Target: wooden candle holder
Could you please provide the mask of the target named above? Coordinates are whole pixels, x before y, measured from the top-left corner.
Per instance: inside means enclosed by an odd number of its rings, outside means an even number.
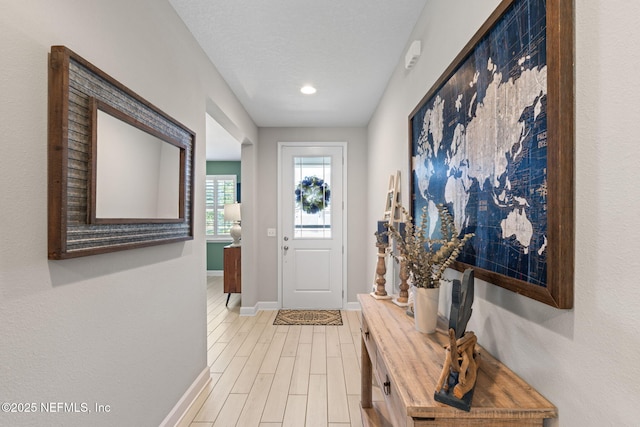
[[[385,276],[386,274],[386,250],[388,245],[383,243],[377,243],[376,245],[378,249],[378,258],[376,268],[376,281],[377,287],[375,293],[376,296],[381,297],[386,297],[387,293],[385,288],[386,280]]]

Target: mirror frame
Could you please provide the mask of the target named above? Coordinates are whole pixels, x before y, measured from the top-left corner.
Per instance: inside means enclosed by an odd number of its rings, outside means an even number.
[[[193,208],[195,133],[69,49],[64,46],[52,46],[49,58],[48,185],[48,258],[54,260],[71,258],[189,240],[193,240]],[[149,131],[179,147],[181,152],[179,219],[123,219],[92,222],[91,199],[96,200],[91,187],[95,184],[92,148],[95,125],[94,116],[99,105],[112,109],[142,125],[145,131]]]

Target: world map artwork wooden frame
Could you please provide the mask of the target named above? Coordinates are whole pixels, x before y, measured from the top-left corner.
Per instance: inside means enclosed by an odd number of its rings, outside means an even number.
[[[435,205],[442,203],[448,206],[461,233],[473,232],[477,234],[463,250],[453,267],[460,271],[474,267],[476,277],[557,308],[567,309],[573,307],[574,252],[574,13],[572,0],[503,0],[409,115],[409,141],[411,180],[411,215],[419,221],[424,206],[430,218],[437,220]],[[439,229],[433,220],[430,231]]]

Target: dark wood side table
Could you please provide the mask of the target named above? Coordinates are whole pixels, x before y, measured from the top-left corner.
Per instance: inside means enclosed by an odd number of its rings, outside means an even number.
[[[226,246],[223,251],[223,273],[224,293],[228,293],[226,304],[228,306],[231,293],[241,293],[241,246]]]

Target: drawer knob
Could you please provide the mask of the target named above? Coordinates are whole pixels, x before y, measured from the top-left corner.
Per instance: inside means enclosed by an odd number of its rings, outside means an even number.
[[[370,333],[369,331],[365,331],[364,334],[367,341],[369,338]]]
[[[389,395],[391,390],[390,389],[390,381],[388,375],[386,375],[386,380],[383,384],[383,390],[385,395]]]

